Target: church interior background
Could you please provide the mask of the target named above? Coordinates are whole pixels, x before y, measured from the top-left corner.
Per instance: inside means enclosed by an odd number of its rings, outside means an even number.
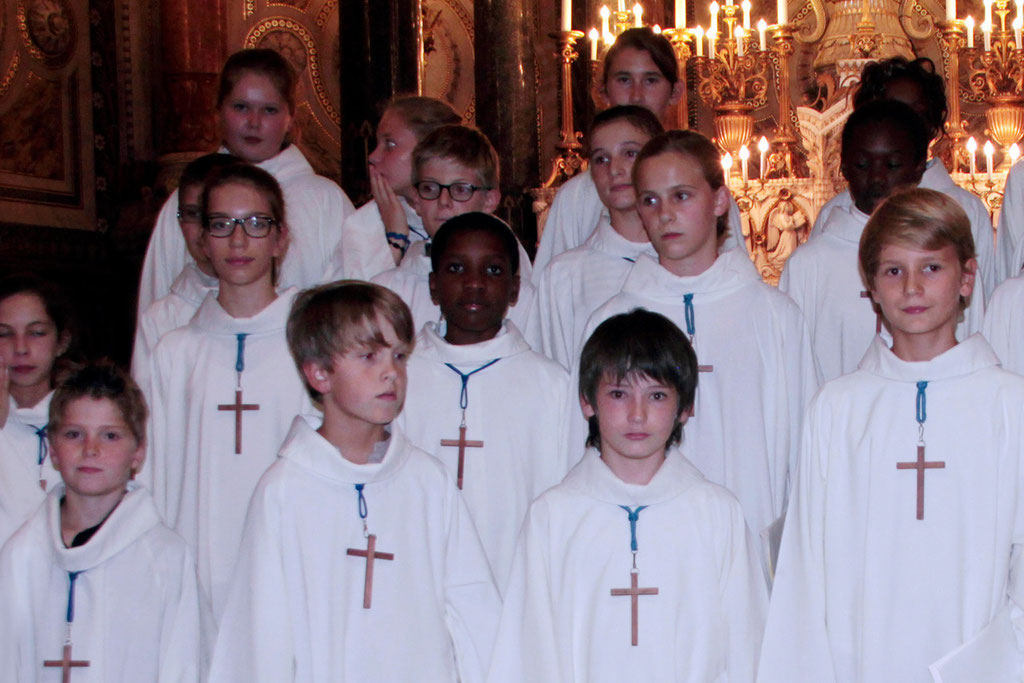
[[[0,0],[0,271],[33,271],[62,283],[78,305],[84,351],[128,360],[139,269],[154,218],[186,161],[218,147],[214,110],[218,69],[229,54],[243,47],[273,47],[284,54],[301,75],[297,143],[318,172],[337,181],[358,206],[368,198],[366,162],[380,105],[396,93],[418,92],[443,99],[490,137],[500,154],[503,201],[499,211],[532,246],[555,188],[582,166],[578,131],[584,131],[600,103],[594,84],[601,55],[619,31],[639,23],[663,30],[675,46],[687,92],[672,116],[677,127],[696,129],[716,139],[743,217],[744,236],[764,280],[775,283],[787,256],[805,239],[819,207],[840,189],[838,138],[860,70],[868,61],[893,56],[930,57],[946,80],[950,113],[946,134],[932,150],[960,185],[978,194],[997,218],[1006,171],[1019,154],[1016,144],[1024,134],[1024,60],[1021,0],[643,0],[257,0]]]

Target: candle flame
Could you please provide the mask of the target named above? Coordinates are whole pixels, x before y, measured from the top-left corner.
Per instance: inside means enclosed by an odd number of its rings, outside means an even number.
[[[769,143],[766,137],[762,136],[758,143],[758,149],[762,154],[768,151],[769,147]]]

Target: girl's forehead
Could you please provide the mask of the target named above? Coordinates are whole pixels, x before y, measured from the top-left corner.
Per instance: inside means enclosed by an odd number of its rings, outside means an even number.
[[[39,295],[31,291],[22,291],[10,295],[0,300],[0,319],[7,318],[16,315],[23,315],[27,314],[35,318],[41,317],[46,320],[51,321],[46,311],[45,303]]]

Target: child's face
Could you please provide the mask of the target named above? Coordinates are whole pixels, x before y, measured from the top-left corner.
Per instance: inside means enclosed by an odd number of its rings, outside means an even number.
[[[866,214],[871,214],[878,204],[894,190],[901,186],[918,184],[924,171],[925,158],[915,160],[914,150],[910,140],[890,125],[884,123],[869,130],[862,127],[842,152],[841,170],[849,185],[849,190],[856,207]]]
[[[15,293],[0,301],[0,357],[8,366],[11,385],[23,390],[38,389],[44,396],[49,390],[52,371],[55,360],[66,348],[65,340],[59,338],[55,323],[46,312],[45,304],[39,296],[30,292]]]
[[[230,153],[252,163],[260,163],[278,154],[292,123],[292,117],[287,102],[267,76],[256,72],[245,72],[219,108],[220,125],[223,143]]]
[[[450,240],[444,253],[440,255],[438,266],[429,276],[431,298],[440,308],[447,323],[446,340],[457,345],[475,343],[491,339],[499,332],[507,311],[517,301],[520,281],[518,275],[513,273],[509,257],[501,240],[497,236],[480,231],[458,233]]]
[[[617,381],[605,374],[598,385],[594,405],[581,397],[581,406],[584,416],[588,419],[596,415],[601,439],[601,454],[604,459],[639,460],[663,455],[668,441],[679,419],[679,396],[674,387],[665,385],[645,375],[631,376]]]
[[[453,217],[470,212],[494,213],[500,199],[500,191],[496,189],[482,189],[483,183],[479,173],[456,160],[440,157],[433,157],[422,164],[416,184],[430,182],[446,186],[460,183],[478,187],[466,201],[457,201],[451,197],[450,189],[441,189],[439,195],[434,199],[424,199],[417,190],[414,196],[414,205],[423,222],[423,227],[431,238],[445,221]]]
[[[675,88],[662,73],[647,51],[630,48],[624,48],[614,59],[608,70],[608,76],[602,88],[602,92],[612,106],[632,104],[642,106],[654,113],[659,119],[663,119],[669,107],[677,102],[682,92],[682,81],[677,82]]]
[[[230,237],[214,237],[204,230],[202,240],[203,249],[222,285],[242,287],[264,280],[271,282],[274,259],[281,258],[286,241],[283,226],[274,227],[267,236],[258,238],[249,237],[241,225],[236,224]],[[272,216],[270,204],[260,192],[246,184],[235,183],[218,186],[210,193],[208,205],[208,217],[248,218],[252,216]]]
[[[379,317],[377,323],[386,343],[383,347],[356,346],[332,358],[332,365],[326,368],[314,363],[308,363],[302,368],[307,380],[323,397],[326,415],[354,428],[370,425],[383,426],[389,424],[401,411],[406,394],[407,378],[406,369],[409,345],[399,340],[391,324]]]
[[[914,340],[926,340],[932,337],[954,339],[956,325],[961,311],[960,297],[969,297],[973,289],[976,264],[974,258],[968,261],[965,268],[961,266],[954,246],[947,245],[936,251],[927,251],[897,243],[888,243],[881,248],[879,264],[871,294],[888,322],[896,344]]]
[[[51,435],[52,452],[51,457],[54,467],[60,472],[69,493],[85,497],[119,496],[132,476],[142,465],[144,458],[144,444],[138,442],[114,401],[104,398],[81,397],[68,403],[56,433]]]
[[[699,264],[698,271],[707,268],[717,256],[717,218],[728,211],[729,193],[724,187],[715,190],[709,185],[697,160],[687,155],[671,151],[646,159],[638,170],[636,181],[637,207],[646,232],[663,266],[675,272],[692,269],[692,265]]]
[[[650,139],[647,134],[633,126],[629,122],[620,119],[599,127],[591,135],[590,171],[601,200],[607,208],[623,211],[636,208],[636,196],[632,181],[632,170],[635,159],[646,142]]]
[[[408,197],[412,197],[412,154],[418,140],[414,132],[406,124],[402,117],[389,109],[383,115],[377,127],[376,135],[377,143],[369,158],[370,171],[379,173],[386,181],[395,193]]]
[[[209,260],[203,251],[202,244],[202,219],[200,203],[202,191],[202,185],[185,185],[179,187],[178,202],[178,221],[189,253],[199,266],[209,268]]]

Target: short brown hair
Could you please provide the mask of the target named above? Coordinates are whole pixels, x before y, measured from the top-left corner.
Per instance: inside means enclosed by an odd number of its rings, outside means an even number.
[[[714,192],[725,185],[725,178],[720,155],[714,144],[706,136],[694,131],[669,130],[649,140],[642,149],[635,160],[632,171],[632,179],[635,187],[639,171],[644,162],[661,154],[672,153],[688,157],[698,164],[706,181]],[[717,217],[717,235],[720,242],[728,230],[728,211]]]
[[[384,110],[397,114],[420,142],[434,130],[443,125],[459,124],[462,118],[447,104],[437,99],[429,97],[416,95],[404,95],[393,98]]]
[[[47,430],[51,438],[59,431],[67,409],[71,402],[80,398],[105,399],[114,402],[138,445],[145,442],[145,431],[148,412],[146,401],[139,387],[129,374],[109,361],[103,360],[73,368],[62,378],[55,391],[49,406],[49,419]]]
[[[419,181],[422,167],[428,160],[435,158],[447,159],[463,165],[473,170],[478,174],[480,183],[488,189],[497,188],[499,175],[497,153],[487,136],[477,129],[462,125],[446,124],[435,129],[418,143],[413,152],[413,179]]]
[[[628,29],[620,34],[604,56],[602,82],[606,85],[610,74],[611,64],[622,50],[630,48],[648,53],[654,63],[662,74],[673,86],[679,81],[678,64],[674,50],[670,42],[664,35],[654,33],[652,29],[648,27]]]
[[[311,361],[327,368],[331,366],[333,358],[357,346],[379,348],[387,345],[378,322],[379,317],[391,324],[399,340],[411,347],[414,343],[414,325],[410,310],[398,295],[383,286],[358,280],[341,280],[305,290],[298,295],[293,303],[287,323],[286,334],[290,352],[312,398],[319,402],[323,396],[306,382],[302,367]]]
[[[969,218],[960,204],[944,193],[925,188],[913,188],[895,192],[881,203],[870,217],[861,236],[858,255],[862,276],[869,289],[873,289],[883,247],[895,243],[929,251],[938,250],[946,246],[954,246],[961,266],[965,268],[968,260],[975,258],[976,252]]]
[[[220,75],[218,91],[217,108],[220,108],[239,80],[247,73],[261,74],[269,79],[279,94],[287,103],[290,115],[295,113],[297,80],[294,70],[285,58],[273,49],[257,48],[242,50],[234,53],[226,61]]]

